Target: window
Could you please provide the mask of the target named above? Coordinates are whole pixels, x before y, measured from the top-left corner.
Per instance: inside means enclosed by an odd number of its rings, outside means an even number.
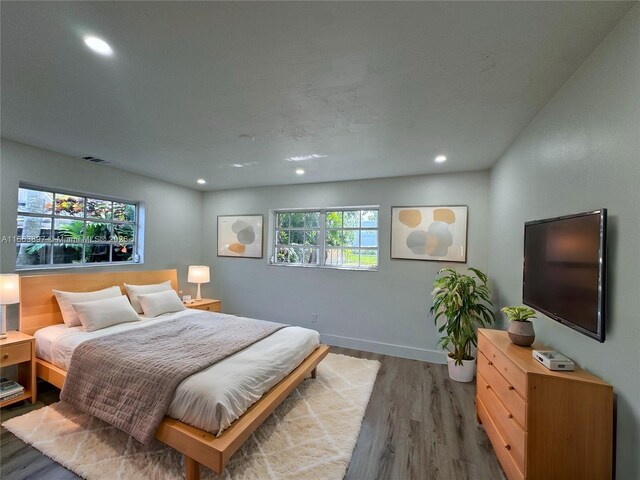
[[[138,223],[139,211],[137,204],[98,196],[87,196],[61,192],[49,189],[34,188],[20,186],[18,196],[16,244],[17,248],[16,269],[43,266],[75,266],[85,264],[113,264],[134,263],[138,262]]]
[[[272,260],[273,264],[371,270],[378,270],[378,207],[368,207],[366,208],[350,208],[310,210],[306,211],[297,210],[275,211],[274,248]]]

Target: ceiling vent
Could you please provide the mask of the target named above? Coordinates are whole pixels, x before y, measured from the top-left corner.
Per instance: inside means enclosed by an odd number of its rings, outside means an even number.
[[[84,156],[80,159],[96,164],[109,165],[112,163],[106,160],[91,156]]]

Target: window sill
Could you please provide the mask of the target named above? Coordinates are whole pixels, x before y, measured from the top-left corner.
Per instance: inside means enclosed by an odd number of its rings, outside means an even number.
[[[326,270],[358,271],[359,272],[378,272],[380,267],[370,268],[349,267],[333,266],[311,265],[299,264],[269,263],[269,266],[284,268],[301,268],[305,269]]]

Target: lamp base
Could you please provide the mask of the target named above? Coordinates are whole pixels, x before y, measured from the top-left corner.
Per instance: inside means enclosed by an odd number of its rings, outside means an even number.
[[[5,339],[7,338],[6,329],[6,312],[7,308],[5,304],[3,304],[2,307],[2,318],[1,322],[0,339]]]

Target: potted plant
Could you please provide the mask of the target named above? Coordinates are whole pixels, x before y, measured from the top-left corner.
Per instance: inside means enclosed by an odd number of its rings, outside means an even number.
[[[513,343],[520,346],[528,346],[532,345],[535,339],[535,333],[532,322],[528,320],[536,317],[535,311],[533,309],[523,306],[502,307],[501,311],[505,313],[509,320],[508,334],[511,341]]]
[[[469,382],[473,380],[475,371],[476,359],[473,355],[472,347],[477,347],[477,337],[476,328],[490,325],[496,319],[491,309],[490,292],[485,274],[474,268],[467,269],[473,274],[459,273],[449,268],[440,270],[433,286],[433,304],[430,310],[431,314],[435,314],[434,321],[436,325],[441,317],[447,318],[445,322],[439,327],[438,332],[443,334],[438,344],[444,349],[449,350],[448,357],[448,368],[450,379],[461,382]]]

